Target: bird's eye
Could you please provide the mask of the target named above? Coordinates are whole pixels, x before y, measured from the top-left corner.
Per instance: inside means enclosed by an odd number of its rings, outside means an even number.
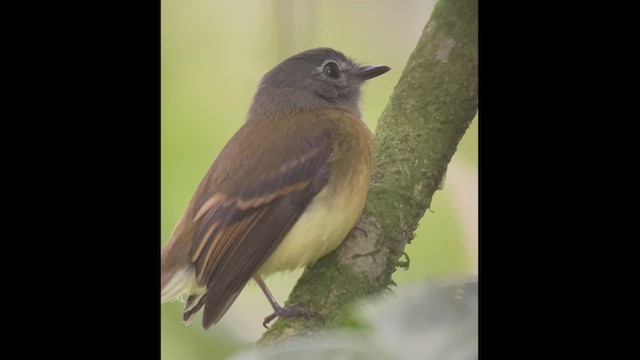
[[[332,78],[336,79],[340,78],[340,69],[338,65],[334,62],[330,61],[325,64],[323,68],[323,72],[328,76]]]

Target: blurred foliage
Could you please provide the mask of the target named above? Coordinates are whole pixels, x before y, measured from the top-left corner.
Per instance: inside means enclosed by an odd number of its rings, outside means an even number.
[[[352,329],[329,330],[310,338],[294,338],[267,348],[261,348],[237,354],[232,360],[284,360],[293,359],[392,360],[469,360],[478,358],[478,289],[477,278],[461,278],[438,282],[425,282],[403,288],[395,296],[363,304],[357,315],[371,326]]]
[[[430,14],[434,1],[321,1],[249,1],[161,0],[161,246],[165,244],[200,180],[225,143],[242,124],[249,104],[262,75],[286,57],[307,49],[322,46],[332,47],[364,64],[386,64],[393,70],[364,87],[362,107],[365,120],[372,131]],[[401,290],[405,284],[417,283],[427,277],[476,273],[477,259],[473,247],[478,238],[472,230],[478,226],[462,213],[471,206],[471,219],[475,217],[477,194],[467,195],[456,189],[477,187],[477,119],[474,120],[451,163],[444,190],[436,192],[429,212],[424,217],[411,244],[405,248],[412,262],[408,271],[399,270],[393,275]],[[182,304],[178,302],[161,305],[161,355],[163,359],[223,359],[239,349],[250,347],[263,331],[261,320],[272,311],[257,286],[249,285],[219,324],[206,332],[201,329],[199,315],[191,326],[185,327],[181,321]],[[279,301],[283,303],[301,271],[271,276],[267,283]]]

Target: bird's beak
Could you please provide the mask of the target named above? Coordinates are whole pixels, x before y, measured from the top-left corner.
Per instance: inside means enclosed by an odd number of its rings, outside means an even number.
[[[390,67],[383,65],[373,65],[369,66],[362,66],[358,68],[357,77],[364,81],[376,77],[385,73],[391,69]]]

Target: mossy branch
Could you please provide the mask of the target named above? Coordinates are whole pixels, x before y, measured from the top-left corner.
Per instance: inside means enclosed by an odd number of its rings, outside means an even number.
[[[265,344],[294,336],[316,333],[319,329],[343,325],[348,319],[349,305],[362,298],[387,291],[393,283],[391,275],[400,266],[405,246],[412,238],[419,221],[429,207],[433,194],[438,188],[459,142],[477,112],[478,66],[478,31],[477,0],[441,0],[436,5],[388,103],[379,120],[375,134],[375,147],[372,182],[363,216],[358,226],[366,232],[354,231],[338,249],[307,268],[292,291],[287,304],[299,303],[320,313],[323,317],[278,319],[258,343]]]

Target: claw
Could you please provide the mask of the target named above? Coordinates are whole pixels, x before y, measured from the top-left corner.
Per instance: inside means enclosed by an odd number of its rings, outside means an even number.
[[[280,308],[276,308],[275,312],[265,318],[263,322],[263,326],[269,330],[268,324],[272,321],[277,317],[291,317],[302,316],[307,319],[320,314],[310,309],[304,308],[296,304],[291,305]]]
[[[320,315],[314,311],[309,309],[304,308],[295,304],[283,307],[280,306],[264,283],[262,279],[259,275],[255,275],[254,278],[262,290],[269,301],[271,305],[274,310],[274,313],[266,317],[263,322],[263,326],[269,330],[268,324],[272,321],[277,317],[286,317],[303,316],[308,319],[308,318],[313,316]],[[320,316],[323,321],[324,323],[324,319]]]
[[[358,231],[362,233],[366,237],[368,237],[368,233],[363,229],[357,225],[352,228],[352,231]]]

